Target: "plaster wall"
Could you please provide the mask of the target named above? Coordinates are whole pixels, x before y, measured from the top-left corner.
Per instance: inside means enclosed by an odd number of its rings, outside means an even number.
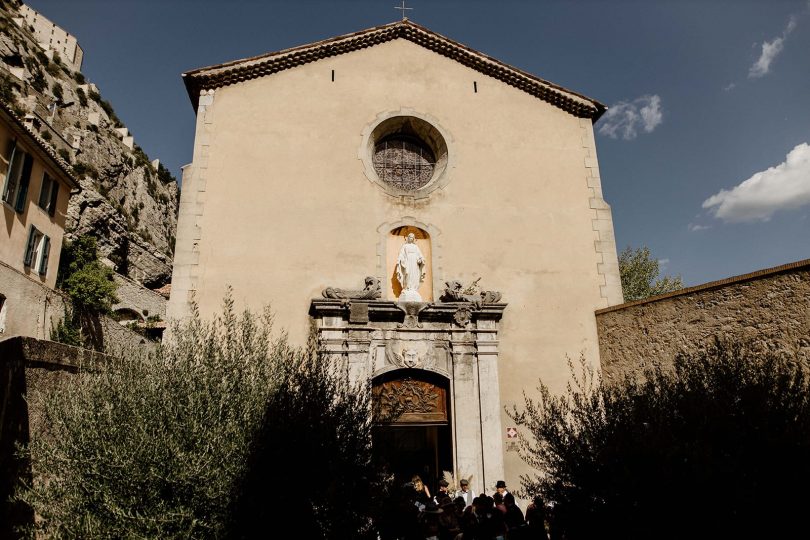
[[[444,282],[454,278],[468,284],[480,276],[483,289],[500,290],[508,306],[503,316],[497,372],[502,406],[520,402],[523,389],[531,391],[540,377],[555,390],[563,390],[569,377],[565,358],[583,353],[591,364],[599,364],[599,353],[594,310],[622,301],[610,213],[601,191],[591,123],[410,42],[397,40],[205,93],[200,100],[193,163],[185,169],[169,317],[185,317],[191,297],[197,299],[203,316],[215,313],[229,284],[239,304],[257,310],[269,302],[294,341],[303,344],[309,329],[307,307],[324,287],[362,288],[363,276],[374,275],[386,284],[388,252],[387,233],[396,226],[411,225],[430,232],[433,299],[440,297]],[[367,178],[361,158],[363,137],[383,115],[419,115],[443,132],[450,156],[446,182],[424,199],[391,196]],[[515,487],[525,466],[514,451],[505,452],[506,482]],[[503,428],[512,424],[502,413]]]

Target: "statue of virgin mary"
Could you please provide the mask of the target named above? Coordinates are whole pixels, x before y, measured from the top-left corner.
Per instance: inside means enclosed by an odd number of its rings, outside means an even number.
[[[415,237],[413,233],[409,233],[399,252],[396,268],[396,275],[402,289],[399,299],[400,302],[421,302],[422,298],[418,291],[419,286],[425,277],[425,259],[419,248],[415,242]]]

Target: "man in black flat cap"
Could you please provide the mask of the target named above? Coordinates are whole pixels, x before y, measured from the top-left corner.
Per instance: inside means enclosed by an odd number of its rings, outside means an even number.
[[[445,479],[440,479],[438,482],[438,491],[434,497],[434,501],[435,501],[437,505],[441,506],[444,498],[449,498],[448,488],[449,484]]]

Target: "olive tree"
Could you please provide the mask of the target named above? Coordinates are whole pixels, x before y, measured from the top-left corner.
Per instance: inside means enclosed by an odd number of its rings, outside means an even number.
[[[522,406],[509,412],[524,432],[520,454],[536,473],[521,477],[524,496],[540,495],[552,503],[553,537],[574,539],[604,536],[628,538],[774,537],[801,526],[810,478],[810,392],[805,363],[721,340],[701,352],[678,356],[670,368],[659,367],[607,384],[583,363],[576,369],[566,394],[554,395],[541,383],[538,398],[526,397]]]
[[[658,260],[652,257],[649,248],[645,247],[634,249],[627,247],[619,255],[618,259],[622,288],[625,301],[639,300],[652,296],[680,289],[684,286],[680,276],[664,276],[659,278],[660,269]]]
[[[325,368],[314,351],[290,347],[283,333],[273,333],[271,314],[236,313],[229,295],[221,315],[206,323],[195,309],[190,320],[172,327],[169,339],[151,355],[123,354],[81,368],[68,385],[42,390],[37,399],[44,404],[44,433],[36,433],[26,451],[32,464],[33,482],[20,486],[16,498],[32,507],[39,517],[31,533],[68,538],[215,538],[241,535],[237,517],[249,505],[260,513],[272,511],[277,500],[263,499],[267,506],[256,507],[260,489],[291,490],[291,485],[251,485],[253,477],[271,478],[270,471],[278,469],[280,479],[305,478],[309,484],[296,489],[296,499],[310,512],[318,537],[331,538],[359,524],[369,529],[368,505],[357,507],[349,519],[340,512],[348,495],[371,501],[370,422],[366,408],[369,398],[365,389],[347,386],[337,371]],[[321,477],[336,488],[325,493],[310,483]]]

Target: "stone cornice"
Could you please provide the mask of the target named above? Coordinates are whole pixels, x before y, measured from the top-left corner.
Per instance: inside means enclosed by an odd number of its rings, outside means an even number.
[[[607,110],[604,104],[513,67],[405,19],[397,22],[297,47],[258,56],[189,71],[182,76],[193,106],[197,109],[200,92],[214,89],[273,74],[291,68],[373,46],[397,39],[405,39],[481,73],[494,78],[555,106],[579,118],[589,118],[594,122]]]
[[[382,300],[344,300],[322,299],[312,299],[310,306],[310,315],[319,317],[328,316],[347,318],[351,303],[360,303],[368,305],[368,316],[370,321],[380,321],[403,322],[406,313],[394,301]],[[465,308],[471,311],[472,320],[483,319],[498,321],[502,318],[507,303],[487,304],[482,305],[480,309],[475,309],[470,303],[462,302],[438,302],[434,303],[428,303],[424,309],[419,310],[418,321],[445,322],[452,322],[455,314],[460,308]]]

